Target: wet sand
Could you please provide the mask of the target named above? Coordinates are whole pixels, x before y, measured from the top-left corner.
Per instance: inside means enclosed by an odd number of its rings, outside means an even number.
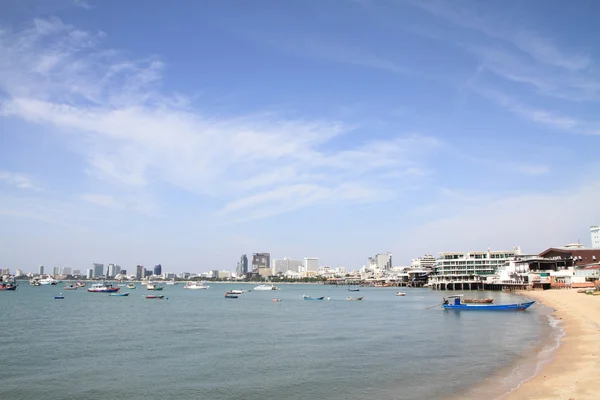
[[[562,339],[560,346],[547,364],[531,379],[525,382],[518,388],[501,399],[504,400],[594,400],[600,398],[598,380],[598,371],[600,371],[600,296],[594,296],[578,293],[574,290],[548,290],[524,292],[522,294],[538,301],[555,310],[554,316],[559,319],[566,334]]]

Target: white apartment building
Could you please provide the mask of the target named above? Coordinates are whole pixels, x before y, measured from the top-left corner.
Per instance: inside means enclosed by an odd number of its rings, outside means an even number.
[[[287,258],[283,259],[274,259],[272,262],[272,275],[276,275],[279,273],[285,274],[287,271],[300,272],[300,270],[303,265],[303,260],[295,260]]]
[[[442,252],[437,260],[433,269],[434,274],[431,276],[430,283],[438,281],[449,280],[481,280],[488,276],[495,274],[499,267],[503,266],[508,261],[521,254],[521,248],[517,247],[509,251],[489,251],[451,252]]]
[[[590,227],[591,241],[591,247],[594,248],[600,248],[600,226],[596,225]]]
[[[308,257],[310,258],[304,258],[304,263],[303,268],[304,272],[308,272],[308,273],[312,272],[316,273],[318,272],[319,264],[319,259],[315,257],[316,258],[312,258]]]
[[[431,255],[427,254],[422,257],[417,258],[411,260],[411,266],[412,268],[421,269],[433,269],[433,266],[434,268],[436,262],[436,258]]]

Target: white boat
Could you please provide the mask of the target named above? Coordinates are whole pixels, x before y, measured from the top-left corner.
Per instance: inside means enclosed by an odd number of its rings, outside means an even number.
[[[94,283],[89,289],[88,287],[88,292],[105,293],[110,293],[117,292],[121,289],[117,287],[113,287],[113,285],[109,283],[105,283],[101,282],[102,283]]]
[[[209,289],[210,287],[203,282],[199,282],[195,281],[195,282],[190,281],[189,283],[188,281],[184,287],[184,289],[198,290],[203,289]]]
[[[233,290],[229,290],[228,293],[238,295],[242,294],[246,291],[244,290],[239,290],[235,289]]]
[[[180,282],[174,281],[168,281],[167,280],[166,285],[175,285],[179,283]]]
[[[274,285],[263,285],[265,284],[254,287],[254,290],[259,291],[266,291],[275,290],[279,290],[279,288]]]
[[[39,280],[39,283],[42,285],[57,285],[58,283],[58,281],[50,277],[49,277]]]
[[[403,292],[396,292],[396,294],[394,295],[399,296],[404,296],[407,294]]]

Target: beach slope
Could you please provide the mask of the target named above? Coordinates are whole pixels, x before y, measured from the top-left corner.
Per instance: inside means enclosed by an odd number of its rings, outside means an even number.
[[[600,370],[600,296],[594,296],[578,293],[574,290],[547,290],[522,293],[534,299],[555,310],[554,316],[560,320],[566,334],[562,339],[561,344],[549,363],[545,365],[537,375],[503,398],[503,400],[555,400],[559,399],[570,400],[600,399],[600,386],[598,382],[598,374]]]

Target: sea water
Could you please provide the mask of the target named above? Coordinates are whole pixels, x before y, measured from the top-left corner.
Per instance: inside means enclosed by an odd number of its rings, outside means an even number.
[[[406,296],[395,296],[396,288],[361,288],[359,292],[349,292],[345,286],[282,284],[279,291],[250,291],[230,300],[223,297],[227,289],[253,289],[253,284],[212,284],[209,290],[185,290],[182,285],[167,285],[162,292],[153,292],[138,284],[136,291],[121,287],[121,292],[130,292],[129,297],[116,297],[101,293],[88,293],[85,288],[65,292],[63,285],[32,287],[23,281],[15,292],[0,292],[0,310],[2,347],[0,353],[0,399],[25,399],[118,398],[137,399],[241,399],[247,400],[294,399],[437,399],[459,396],[506,371],[514,371],[515,362],[536,349],[551,336],[546,314],[538,304],[523,312],[467,312],[445,311],[439,307],[427,308],[441,302],[441,296],[458,292],[435,292],[428,289],[402,288]],[[494,297],[497,304],[524,301],[521,296],[500,292],[465,292],[470,296]],[[303,294],[326,297],[321,301],[302,300]],[[164,300],[145,299],[145,294],[163,294]],[[349,296],[364,296],[364,301],[346,301]],[[65,300],[53,299],[62,292]],[[274,296],[283,301],[273,303]]]

